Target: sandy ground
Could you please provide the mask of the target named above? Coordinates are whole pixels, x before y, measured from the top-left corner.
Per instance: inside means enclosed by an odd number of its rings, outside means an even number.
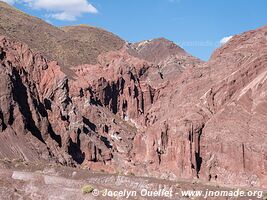
[[[35,163],[28,163],[21,161],[0,161],[0,200],[14,200],[18,199],[25,200],[67,200],[71,199],[78,200],[87,200],[118,199],[133,199],[137,200],[150,199],[172,199],[176,200],[191,199],[205,199],[204,197],[182,197],[181,192],[183,190],[204,190],[202,191],[235,190],[238,188],[229,188],[217,186],[210,183],[201,183],[196,180],[192,181],[172,181],[149,178],[143,177],[127,176],[116,174],[95,173],[82,169],[65,167],[58,165]],[[210,197],[206,199],[263,199],[266,194],[263,192],[262,198],[254,197],[244,197],[240,198],[226,197]],[[160,196],[141,195],[141,191],[160,191]],[[125,192],[120,195],[105,197],[105,191],[108,191],[114,195],[115,195],[115,191],[120,191]],[[84,194],[83,186],[89,186],[94,190]],[[241,189],[245,191],[251,190],[248,188]],[[172,190],[172,195],[170,198],[170,192]],[[258,191],[254,187],[253,191]],[[126,197],[128,193],[130,197]]]

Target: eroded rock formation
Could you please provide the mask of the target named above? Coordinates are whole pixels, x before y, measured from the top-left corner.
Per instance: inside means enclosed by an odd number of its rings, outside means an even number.
[[[26,44],[10,38],[4,35],[0,36],[0,143],[1,147],[0,158],[23,159],[30,161],[57,162],[63,165],[82,167],[109,172],[120,172],[174,179],[183,178],[188,179],[197,178],[208,181],[215,181],[222,184],[267,187],[267,122],[266,98],[267,76],[267,26],[232,37],[227,44],[216,50],[208,62],[203,62],[189,55],[182,49],[171,42],[163,38],[134,44],[124,43],[122,48],[101,52],[93,64],[74,65],[68,68],[62,66],[55,60],[45,57],[36,50],[32,51]]]

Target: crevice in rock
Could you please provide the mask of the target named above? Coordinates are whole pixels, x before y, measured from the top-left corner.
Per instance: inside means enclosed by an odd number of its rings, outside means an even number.
[[[26,127],[27,131],[28,129],[32,134],[32,135],[39,139],[42,143],[46,143],[45,142],[40,131],[36,125],[35,122],[32,117],[32,113],[27,100],[28,100],[27,88],[24,85],[21,79],[21,78],[15,68],[14,67],[12,71],[13,73],[13,77],[11,77],[11,78],[13,85],[12,91],[13,95],[14,101],[18,103],[19,107],[19,109],[24,118]]]
[[[89,121],[91,120],[87,119],[89,118],[83,117],[83,123],[87,125],[91,130],[95,132],[96,130],[96,125],[93,123]]]
[[[119,93],[115,83],[113,82],[112,81],[111,92],[111,105],[110,109],[115,115],[118,111],[118,99]]]
[[[95,145],[94,146],[94,155],[93,162],[97,162],[97,149]]]
[[[44,105],[42,103],[38,103],[36,99],[33,99],[34,106],[36,107],[38,112],[40,113],[43,118],[44,116],[44,118],[48,116],[48,114],[46,110]]]
[[[9,115],[8,124],[11,125],[14,123],[14,106],[11,104],[9,108]]]
[[[68,151],[69,155],[71,155],[72,159],[78,163],[78,164],[82,164],[85,159],[85,153],[81,151],[80,146],[77,144],[80,142],[74,143],[71,139],[69,140]],[[77,137],[79,142],[79,135]]]
[[[203,127],[204,129],[204,125],[203,123],[202,127],[200,127],[197,133],[197,148],[195,152],[196,166],[196,171],[198,179],[199,177],[199,173],[201,169],[202,163],[203,160],[201,156],[200,143],[202,133]]]
[[[78,163],[78,164],[82,164],[84,162],[85,158],[85,154],[86,153],[82,152],[81,147],[81,141],[80,139],[81,129],[78,128],[76,134],[77,132],[77,141],[73,142],[73,141],[70,137],[69,141],[68,150],[69,155],[71,155],[72,159]]]
[[[127,100],[123,100],[122,107],[122,111],[125,112],[126,112],[128,107],[128,103]]]
[[[134,88],[133,93],[134,91],[134,96],[132,97],[137,98],[139,94],[137,86],[135,84]]]
[[[109,107],[110,110],[115,114],[117,114],[118,110],[118,98],[121,92],[122,94],[123,92],[124,85],[124,81],[122,78],[117,81],[117,85],[113,80],[110,85],[110,83],[106,82],[106,80],[100,79],[99,81],[102,88],[104,84],[103,92],[101,96],[100,94],[100,99],[102,100],[104,105]],[[102,99],[101,97],[102,95]],[[102,83],[101,81],[102,80]]]
[[[48,128],[48,132],[53,140],[54,140],[58,143],[59,147],[62,147],[62,141],[61,136],[56,134],[53,129],[50,123],[49,122]]]
[[[163,152],[165,152],[167,148],[168,144],[168,134],[169,128],[167,123],[165,122],[164,121],[164,126],[162,131],[161,132],[161,144]]]
[[[83,129],[83,133],[88,134],[90,133],[90,130],[85,126],[83,126],[82,131]]]
[[[84,97],[84,92],[82,88],[81,88],[79,92],[79,94],[80,98]]]
[[[109,127],[105,124],[103,127],[103,131],[106,133],[110,132],[109,131]]]
[[[127,100],[124,99],[122,103],[122,105],[123,119],[126,120],[128,118],[127,113],[128,108],[128,104]]]
[[[2,112],[0,110],[0,125],[1,131],[4,131],[7,127],[5,123],[4,122],[4,117]]]
[[[161,79],[164,79],[163,74],[162,72],[158,72],[160,76]]]
[[[112,146],[110,142],[106,137],[102,136],[100,136],[100,140],[106,145],[106,147],[110,149],[111,147],[112,149]]]
[[[62,108],[65,110],[66,109],[68,105],[72,103],[72,99],[67,95],[69,94],[66,94],[66,97],[62,103]]]
[[[139,108],[140,114],[144,114],[144,103],[143,92],[141,92],[141,94],[140,99],[141,97],[140,104],[140,110]]]
[[[120,92],[120,94],[123,94],[124,92],[125,80],[121,77],[120,77],[117,82],[118,88],[118,89]]]
[[[87,90],[89,91],[90,95],[89,103],[92,105],[99,106],[103,106],[103,105],[98,97],[96,97],[95,93],[91,87],[91,85]]]
[[[0,47],[0,60],[3,60],[6,56],[6,52],[4,52],[3,48]]]
[[[203,129],[205,124],[204,124],[199,127],[198,126],[195,130],[193,123],[191,121],[190,124],[190,129],[188,138],[190,142],[190,158],[191,168],[194,170],[197,177],[198,179],[199,177],[199,173],[201,169],[202,163],[203,160],[201,156],[200,143],[202,132]]]
[[[131,88],[132,87],[128,87],[128,93],[130,97],[132,95]]]
[[[104,100],[103,104],[106,106],[110,104],[109,103],[112,98],[112,88],[108,82],[107,85],[103,90],[103,94],[104,98],[103,100]]]
[[[195,169],[195,167],[193,163],[192,157],[193,155],[192,150],[193,152],[193,146],[192,148],[193,144],[193,140],[194,142],[193,137],[193,124],[191,124],[191,131],[190,129],[188,138],[190,142],[190,158],[191,168],[194,169]]]
[[[52,104],[51,101],[49,99],[45,98],[44,101],[44,105],[46,110],[48,110],[52,111],[52,106],[51,108]]]
[[[65,121],[69,121],[69,115],[65,112],[60,111],[60,116],[61,120]]]
[[[161,163],[161,155],[163,154],[162,149],[161,151],[158,147],[156,151],[158,156],[159,162],[159,166]]]
[[[144,66],[139,70],[138,76],[140,77],[144,75],[147,71],[148,68]]]
[[[209,174],[208,179],[208,181],[211,181],[212,177],[211,174]]]
[[[137,79],[130,70],[128,73],[130,76],[130,80],[133,80],[135,83],[137,80]]]

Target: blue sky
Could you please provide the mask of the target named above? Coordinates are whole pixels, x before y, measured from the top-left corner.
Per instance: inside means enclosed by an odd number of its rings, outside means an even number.
[[[5,0],[12,4],[23,11],[48,21],[54,25],[59,26],[82,24],[86,24],[103,28],[112,32],[118,35],[122,38],[130,42],[135,42],[160,37],[164,37],[175,42],[191,54],[204,60],[208,59],[213,51],[219,46],[222,38],[236,34],[262,26],[267,24],[267,0],[261,0],[184,0],[89,0],[91,1],[81,0]]]

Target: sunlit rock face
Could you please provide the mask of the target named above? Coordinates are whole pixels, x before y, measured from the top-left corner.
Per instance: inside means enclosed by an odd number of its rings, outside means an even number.
[[[99,52],[95,58],[95,62],[78,61],[71,65],[65,66],[52,57],[47,58],[45,54],[37,49],[32,50],[27,43],[19,38],[7,36],[3,33],[0,37],[0,142],[1,147],[0,158],[21,159],[37,162],[56,162],[64,165],[81,167],[109,172],[122,172],[145,176],[174,179],[182,178],[187,179],[197,178],[202,180],[233,185],[267,187],[267,99],[266,95],[267,83],[267,26],[259,29],[234,36],[230,41],[215,51],[208,62],[204,62],[190,55],[173,43],[163,38],[130,44],[123,41],[121,47]],[[71,27],[64,31],[74,31]],[[93,31],[88,29],[82,31]]]

